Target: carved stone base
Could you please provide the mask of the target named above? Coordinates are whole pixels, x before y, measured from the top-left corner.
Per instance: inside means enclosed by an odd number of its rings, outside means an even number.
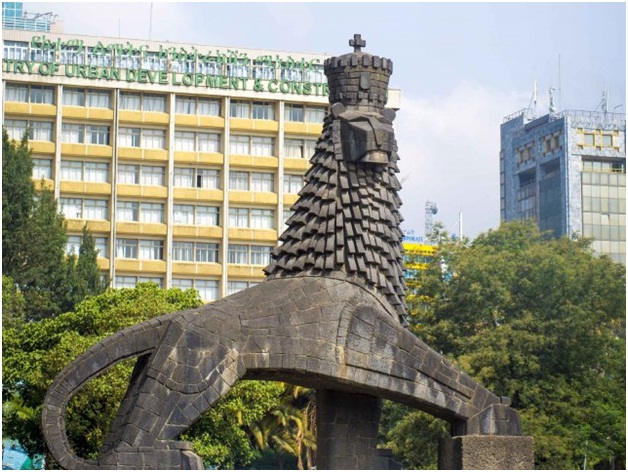
[[[439,444],[439,469],[452,470],[529,470],[534,469],[533,438],[528,436],[519,436],[471,435],[442,439]]]

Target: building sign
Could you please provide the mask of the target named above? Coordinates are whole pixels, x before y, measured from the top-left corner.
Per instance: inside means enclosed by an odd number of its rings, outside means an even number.
[[[12,54],[13,58],[3,59],[3,72],[44,76],[61,76],[99,81],[113,81],[144,84],[171,85],[192,88],[203,88],[291,94],[309,96],[327,96],[329,92],[323,73],[320,59],[295,59],[290,56],[285,57],[266,55],[250,58],[246,52],[213,50],[203,54],[194,47],[188,48],[159,45],[159,49],[151,51],[147,45],[136,46],[128,42],[105,44],[99,41],[92,47],[87,47],[81,39],[51,41],[43,35],[32,37],[29,47]]]

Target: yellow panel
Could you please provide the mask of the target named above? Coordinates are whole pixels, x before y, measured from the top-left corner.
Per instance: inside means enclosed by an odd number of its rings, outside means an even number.
[[[66,155],[85,156],[87,153],[87,146],[83,144],[69,143],[61,143],[61,150],[62,154]]]
[[[145,149],[144,152],[143,158],[147,160],[152,160],[167,161],[168,159],[168,151],[166,150],[154,149]]]
[[[133,147],[118,147],[118,153],[120,158],[135,159],[142,159],[143,154],[142,149]]]
[[[17,114],[26,115],[30,114],[30,107],[28,103],[14,102],[5,102],[4,107],[5,115],[10,114]]]
[[[143,123],[143,116],[141,111],[125,110],[119,110],[119,118],[120,122],[128,122],[140,124]]]
[[[101,108],[87,108],[87,115],[90,120],[96,120],[109,121],[113,120],[113,110],[109,109]]]
[[[33,152],[37,154],[39,153],[44,154],[55,154],[55,142],[33,141],[29,141],[29,145]]]
[[[312,135],[319,136],[322,131],[322,124],[316,124],[293,122],[285,122],[285,133],[290,134]]]
[[[197,189],[189,188],[173,188],[175,200],[197,200]]]
[[[222,227],[203,227],[180,225],[173,225],[173,233],[174,237],[193,238],[199,238],[216,239],[218,240],[222,238]]]
[[[224,158],[223,154],[219,153],[198,153],[198,159],[199,163],[205,164],[216,165],[224,165]]]
[[[207,116],[200,116],[200,126],[203,128],[211,127],[224,129],[225,125],[225,121],[223,117]]]
[[[93,182],[86,182],[85,185],[85,192],[88,194],[111,195],[112,191],[111,184],[107,183]]]
[[[197,127],[199,124],[199,116],[197,115],[179,114],[175,114],[175,125],[180,126]]]
[[[222,268],[220,264],[212,263],[207,263],[199,264],[191,262],[173,262],[172,267],[173,275],[176,277],[189,277],[198,275],[205,276],[220,277],[222,274]]]
[[[164,273],[166,270],[166,261],[150,260],[140,260],[141,271],[143,272]]]
[[[62,108],[62,117],[65,118],[85,120],[87,119],[87,109],[84,107],[80,107],[68,106],[64,105]]]
[[[60,188],[61,192],[84,194],[85,190],[84,182],[62,181],[60,183]]]
[[[86,148],[87,150],[87,155],[91,157],[107,157],[111,158],[113,155],[113,150],[112,146],[104,145],[96,145],[88,144]]]
[[[279,128],[279,124],[277,121],[267,120],[253,120],[253,125],[255,130],[259,131],[272,132],[277,132]]]
[[[263,272],[263,268],[258,266],[232,265],[228,265],[228,277],[246,278],[255,277],[260,277],[264,276]]]
[[[31,108],[30,113],[31,115],[42,116],[55,117],[57,112],[57,108],[55,105],[45,104],[31,104]]]
[[[197,195],[196,199],[200,202],[214,201],[215,202],[222,202],[224,198],[223,190],[213,189],[197,189]]]
[[[54,190],[54,181],[50,179],[42,179],[32,178],[33,181],[36,189],[39,190],[43,188]]]
[[[229,239],[235,239],[251,241],[266,241],[274,243],[277,241],[278,235],[276,230],[262,229],[231,228],[229,230]]]
[[[276,193],[264,192],[253,192],[253,199],[254,203],[269,205],[276,205],[278,202],[278,196]]]
[[[255,129],[254,124],[254,120],[250,119],[240,118],[230,118],[230,130],[239,130],[250,131]]]
[[[174,151],[174,156],[175,162],[180,163],[178,162],[184,163],[182,162],[189,163],[198,163],[198,153],[191,151]]]
[[[278,158],[274,157],[262,156],[240,155],[230,155],[230,165],[234,166],[247,167],[277,168],[278,168]]]
[[[140,260],[120,259],[116,259],[116,272],[120,271],[135,272],[140,272]]]
[[[79,219],[66,219],[68,231],[82,232],[82,228],[87,224],[88,228],[92,233],[99,232],[108,233],[110,230],[110,221],[100,221],[92,220],[88,221]]]
[[[297,199],[298,201],[299,196],[295,194],[284,194],[284,205],[287,206],[291,206],[296,203]]]
[[[144,123],[163,124],[169,124],[169,114],[161,112],[143,112],[144,116]]]
[[[141,190],[142,197],[157,198],[167,198],[168,191],[167,187],[159,186],[140,186]]]
[[[221,277],[222,273],[222,267],[220,264],[212,263],[206,264],[197,264],[197,275]]]
[[[110,263],[109,259],[99,257],[97,260],[97,264],[99,269],[102,270],[109,270]]]
[[[231,190],[229,193],[229,201],[233,203],[254,203],[253,192],[248,191]]]
[[[143,187],[139,185],[123,184],[118,184],[117,189],[118,197],[138,197],[142,195]]]
[[[284,169],[292,171],[298,171],[305,174],[306,170],[310,167],[309,159],[289,158],[284,158]]]
[[[127,222],[118,222],[116,226],[117,231],[123,233],[128,233],[138,235],[167,235],[167,225],[159,223],[149,223]]]

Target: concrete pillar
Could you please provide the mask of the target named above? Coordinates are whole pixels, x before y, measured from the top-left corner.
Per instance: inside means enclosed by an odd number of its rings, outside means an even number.
[[[377,450],[377,445],[380,411],[380,400],[372,396],[360,394],[352,394],[331,390],[317,390],[317,470],[343,470],[388,469],[391,459]]]
[[[467,435],[441,439],[439,443],[438,467],[442,470],[534,470],[533,438],[528,436]]]

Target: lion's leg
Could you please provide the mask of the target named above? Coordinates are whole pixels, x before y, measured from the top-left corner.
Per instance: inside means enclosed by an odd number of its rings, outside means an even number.
[[[180,323],[173,323],[169,328],[158,349],[145,360],[140,360],[134,372],[131,384],[114,425],[118,430],[112,430],[107,445],[109,449],[102,458],[100,462],[103,467],[176,469],[202,467],[200,460],[191,451],[190,444],[175,440],[179,435],[187,429],[219,398],[227,393],[231,387],[245,372],[244,364],[239,359],[233,341],[219,340],[217,336],[194,325],[182,327]]]

